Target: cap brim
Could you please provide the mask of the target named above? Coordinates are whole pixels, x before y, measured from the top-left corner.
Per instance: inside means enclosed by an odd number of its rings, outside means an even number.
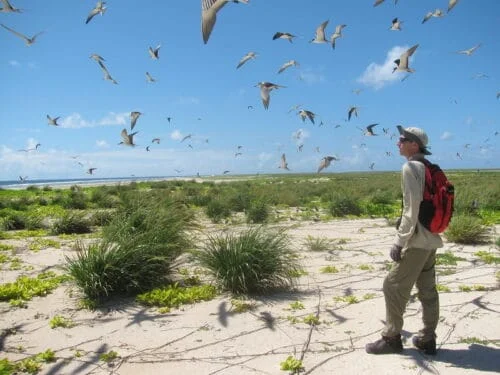
[[[417,143],[419,146],[421,153],[425,155],[431,155],[432,153],[421,143],[420,139],[413,134],[406,131],[401,125],[397,125],[397,128],[400,134],[404,137]]]

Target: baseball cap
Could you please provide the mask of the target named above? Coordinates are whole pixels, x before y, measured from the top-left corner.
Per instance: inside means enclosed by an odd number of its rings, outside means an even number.
[[[428,141],[428,137],[424,130],[420,128],[416,127],[410,127],[404,128],[400,125],[398,125],[397,128],[400,134],[401,135],[406,138],[417,143],[420,147],[420,151],[425,155],[431,155],[431,152],[427,148]]]

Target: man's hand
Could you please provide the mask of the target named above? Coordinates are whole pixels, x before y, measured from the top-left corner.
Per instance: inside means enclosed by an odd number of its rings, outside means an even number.
[[[402,247],[395,244],[391,246],[390,252],[390,256],[393,261],[397,262],[401,261],[401,259]]]

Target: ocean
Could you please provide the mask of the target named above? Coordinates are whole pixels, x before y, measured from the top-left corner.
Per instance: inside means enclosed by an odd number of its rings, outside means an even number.
[[[56,188],[66,188],[75,185],[84,185],[86,186],[112,184],[148,181],[172,180],[180,176],[154,176],[152,177],[126,177],[104,178],[90,178],[68,179],[36,179],[23,181],[17,180],[10,180],[0,181],[0,189],[24,189],[30,186],[35,186],[42,187],[47,185]],[[180,178],[186,178],[185,176]]]

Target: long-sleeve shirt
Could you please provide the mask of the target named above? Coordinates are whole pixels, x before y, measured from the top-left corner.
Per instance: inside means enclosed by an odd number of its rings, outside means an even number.
[[[428,230],[418,220],[420,204],[423,199],[423,195],[425,184],[425,166],[420,160],[424,159],[424,154],[416,154],[408,159],[402,168],[402,181],[401,179],[403,198],[403,205],[401,221],[398,231],[396,235],[395,244],[405,248],[413,248],[434,249],[443,247],[443,243],[439,234],[432,233]]]

